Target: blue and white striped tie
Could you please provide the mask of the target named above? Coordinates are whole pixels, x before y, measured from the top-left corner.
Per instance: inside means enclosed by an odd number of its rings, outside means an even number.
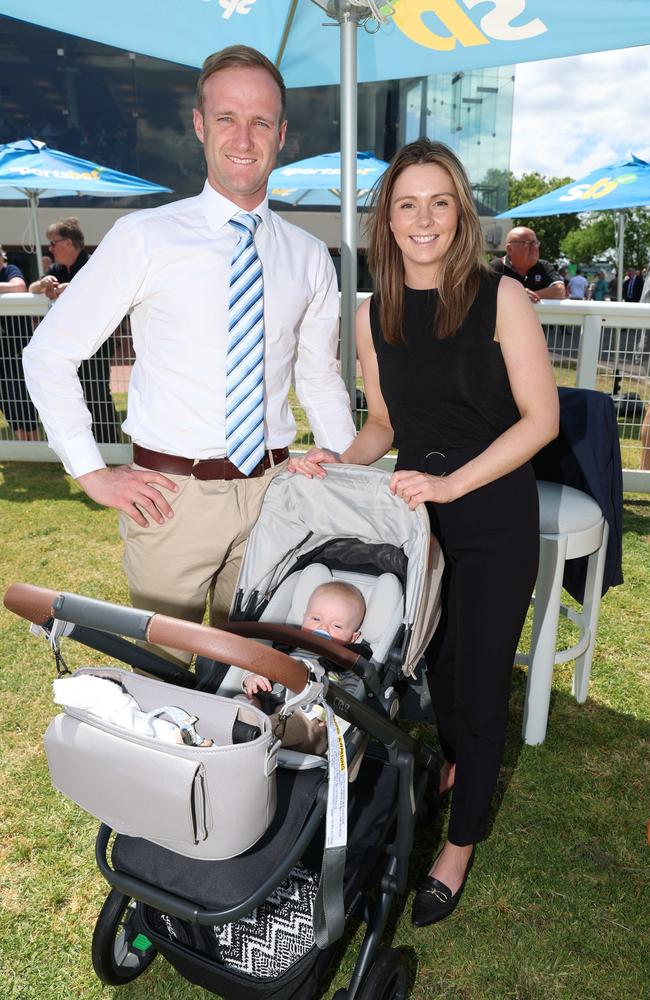
[[[231,262],[226,370],[226,455],[245,475],[249,474],[264,458],[264,344],[262,267],[255,247],[254,236],[261,217],[240,211],[229,223],[240,236]]]

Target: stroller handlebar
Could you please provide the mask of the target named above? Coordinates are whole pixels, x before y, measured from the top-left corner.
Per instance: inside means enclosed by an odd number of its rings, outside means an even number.
[[[242,636],[218,629],[151,612],[133,609],[23,583],[13,583],[4,595],[4,604],[7,609],[28,620],[40,625],[53,618],[147,640],[152,643],[202,655],[258,673],[296,692],[302,691],[308,680],[308,670],[303,663],[281,652]],[[132,619],[136,631],[125,631],[123,625]],[[114,611],[115,626],[111,627],[110,619]]]
[[[260,622],[241,621],[229,623],[223,626],[223,631],[248,638],[268,640],[304,650],[325,658],[336,665],[349,670],[353,669],[360,659],[360,654],[332,640],[316,636],[310,630],[289,625]]]

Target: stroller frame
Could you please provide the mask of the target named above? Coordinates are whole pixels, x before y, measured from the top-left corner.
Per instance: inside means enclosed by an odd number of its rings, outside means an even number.
[[[405,895],[416,820],[424,810],[429,781],[439,773],[440,759],[434,750],[409,736],[392,722],[399,701],[390,686],[382,698],[371,695],[372,705],[358,700],[331,681],[325,686],[324,697],[335,713],[352,725],[345,738],[348,760],[367,752],[364,745],[367,735],[382,747],[368,755],[397,769],[397,793],[395,814],[389,825],[395,834],[375,863],[372,876],[355,891],[353,901],[347,905],[346,919],[353,912],[361,912],[367,928],[348,987],[337,991],[333,1000],[400,1000],[406,995],[406,972],[399,952],[382,948],[381,941],[395,896]],[[374,669],[356,653],[339,646],[333,651],[331,643],[303,630],[258,622],[239,622],[222,630],[180,621],[157,614],[24,584],[13,584],[5,594],[5,607],[42,627],[47,635],[56,620],[65,623],[63,635],[181,687],[200,688],[198,675],[120,637],[160,642],[212,658],[248,667],[251,649],[261,649],[250,637],[279,641],[325,657],[362,678]],[[327,782],[323,783],[298,837],[284,859],[250,895],[235,906],[211,910],[111,866],[108,860],[108,846],[113,830],[103,822],[100,826],[94,851],[98,867],[111,888],[126,897],[193,924],[216,927],[240,919],[262,903],[301,858],[323,823],[327,805]],[[307,676],[307,666],[274,649],[263,647],[268,663],[261,665],[257,656],[255,670],[283,683]],[[132,975],[110,980],[97,973],[113,986],[130,981],[148,966],[151,957]],[[372,906],[364,890],[375,883],[378,875],[378,899]],[[387,980],[394,984],[394,992],[384,992]],[[331,953],[334,941],[327,942],[326,953]]]

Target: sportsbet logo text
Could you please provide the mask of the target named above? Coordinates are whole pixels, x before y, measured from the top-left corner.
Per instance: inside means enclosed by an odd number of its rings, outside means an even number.
[[[511,22],[526,12],[527,0],[393,0],[394,11],[393,20],[399,29],[416,44],[441,51],[452,51],[458,42],[465,47],[489,44],[490,40],[503,41],[516,41],[533,38],[549,30],[540,18],[535,17],[515,26]],[[426,14],[435,14],[440,22],[448,29],[449,35],[440,35],[425,23]],[[485,7],[488,1],[492,8],[481,16],[478,25],[465,12],[479,5]]]
[[[587,200],[600,198],[608,195],[620,185],[634,182],[638,177],[633,173],[628,173],[614,177],[603,177],[590,184],[578,184],[574,185],[563,195],[559,197],[559,201]]]

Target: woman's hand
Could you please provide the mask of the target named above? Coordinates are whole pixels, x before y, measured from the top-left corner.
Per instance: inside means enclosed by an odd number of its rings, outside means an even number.
[[[456,487],[452,476],[436,476],[413,470],[400,470],[393,474],[389,483],[389,488],[392,493],[405,501],[408,505],[410,510],[414,510],[418,504],[427,501],[438,503],[449,503],[457,499],[460,495]]]
[[[325,478],[326,473],[322,466],[323,464],[332,463],[341,463],[340,455],[328,449],[318,448],[312,448],[302,457],[290,458],[288,466],[288,471],[293,472],[298,472],[308,478]]]

